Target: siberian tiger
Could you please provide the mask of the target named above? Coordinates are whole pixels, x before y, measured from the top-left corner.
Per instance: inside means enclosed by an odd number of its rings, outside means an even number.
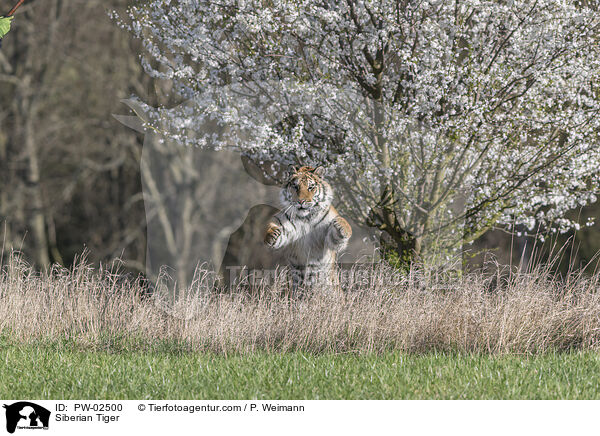
[[[352,234],[352,229],[348,222],[340,216],[332,205],[333,191],[328,182],[323,179],[323,167],[315,168],[304,166],[300,168],[290,167],[289,176],[282,189],[280,195],[283,210],[274,216],[268,224],[264,240],[269,247],[283,250],[289,266],[294,288],[301,286],[311,287],[324,281],[335,277],[336,256],[347,244]]]

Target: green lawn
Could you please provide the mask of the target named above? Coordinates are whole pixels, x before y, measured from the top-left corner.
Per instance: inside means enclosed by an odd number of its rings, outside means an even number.
[[[412,355],[393,353],[382,355],[346,355],[258,354],[227,357],[207,354],[160,351],[111,352],[83,351],[64,345],[23,346],[1,342],[0,350],[0,398],[49,399],[574,399],[600,399],[600,353],[551,354],[529,357],[438,354]]]

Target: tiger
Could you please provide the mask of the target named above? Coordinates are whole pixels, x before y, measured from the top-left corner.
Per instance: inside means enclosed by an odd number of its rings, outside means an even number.
[[[274,216],[268,223],[264,239],[265,244],[272,249],[282,251],[287,261],[292,280],[292,289],[312,288],[329,280],[335,281],[336,271],[336,261],[338,253],[346,247],[352,235],[352,229],[347,220],[340,216],[332,204],[334,194],[331,185],[323,178],[324,167],[290,166],[287,178],[280,192],[281,211]]]

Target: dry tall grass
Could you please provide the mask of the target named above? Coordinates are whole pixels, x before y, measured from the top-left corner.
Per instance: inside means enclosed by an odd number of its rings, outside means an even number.
[[[301,350],[307,352],[378,352],[394,349],[410,352],[424,352],[435,350],[494,353],[534,353],[555,350],[598,348],[600,343],[600,311],[599,274],[588,277],[581,274],[565,279],[554,278],[546,269],[493,277],[474,272],[461,276],[414,269],[409,275],[403,275],[380,266],[375,267],[364,281],[354,283],[355,290],[348,292],[318,292],[301,299],[288,298],[277,285],[251,296],[241,293],[201,295],[192,289],[169,310],[162,309],[166,302],[154,297],[143,297],[140,283],[123,281],[114,272],[94,270],[83,262],[69,271],[55,266],[49,274],[39,274],[13,255],[5,264],[0,275],[0,331],[12,341],[31,341],[68,338],[84,346],[103,347],[113,338],[131,338],[149,345],[164,340],[195,350],[210,350],[223,353],[237,352]]]

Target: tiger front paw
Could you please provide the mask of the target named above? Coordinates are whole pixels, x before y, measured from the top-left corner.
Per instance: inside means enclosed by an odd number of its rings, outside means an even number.
[[[270,223],[267,229],[264,240],[265,244],[271,248],[277,249],[281,247],[282,243],[282,232],[281,227],[273,223]]]
[[[343,217],[338,217],[331,223],[328,235],[328,241],[331,247],[337,250],[343,249],[347,244],[352,234],[352,230],[350,225]]]

